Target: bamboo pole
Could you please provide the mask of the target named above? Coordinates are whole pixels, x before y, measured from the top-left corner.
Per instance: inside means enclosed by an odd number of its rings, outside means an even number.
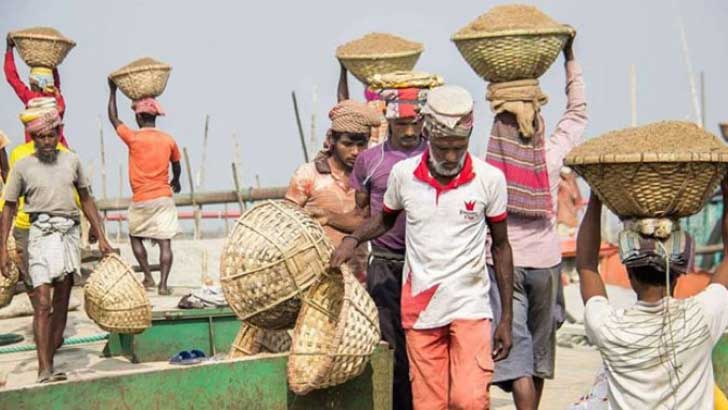
[[[273,187],[245,189],[240,191],[243,201],[253,202],[256,201],[274,199],[283,199],[288,187],[286,186]],[[231,189],[222,191],[200,192],[195,192],[195,204],[208,205],[230,203],[237,203],[237,194]],[[96,201],[97,207],[100,211],[111,211],[124,210],[128,208],[131,202],[131,198],[127,197],[123,198],[110,198],[106,200],[101,199]],[[173,197],[176,207],[193,206],[192,199],[190,194],[178,194]]]
[[[256,182],[256,186],[259,190],[261,187],[260,175],[256,174],[255,177]]]
[[[244,181],[242,173],[241,164],[241,150],[239,140],[236,132],[233,132],[232,136],[234,148],[234,155],[233,162],[235,166],[234,172],[236,172],[235,176],[237,177],[240,182]],[[248,207],[244,201],[242,205],[242,212]]]
[[[224,231],[226,238],[229,234],[229,218],[225,217],[223,218],[224,222]],[[226,215],[228,215],[228,205],[226,202],[224,205],[223,203],[224,213]]]
[[[201,238],[200,231],[200,210],[198,205],[196,201],[195,194],[194,184],[192,175],[193,175],[189,158],[188,152],[186,147],[184,147],[183,151],[188,179],[189,180],[190,192],[192,200],[193,211],[195,215],[194,226],[194,239],[197,240]]]
[[[103,130],[102,122],[100,116],[97,116],[97,123],[99,131],[100,145],[100,170],[102,190],[102,195],[103,199],[107,199],[107,185],[105,149]],[[104,227],[104,230],[106,230],[106,224],[107,214],[105,211],[103,214],[103,219],[102,223]]]
[[[205,117],[204,134],[203,139],[202,156],[201,160],[200,169],[197,176],[197,186],[198,190],[202,190],[204,186],[205,178],[206,160],[207,156],[208,140],[209,122],[210,118],[209,114],[206,114]]]
[[[306,144],[303,130],[295,91],[292,91],[291,93],[294,110],[296,122],[298,128],[299,136],[304,156],[305,162],[309,162],[309,157]]]
[[[703,128],[701,108],[699,101],[699,97],[695,81],[695,77],[692,64],[689,53],[689,50],[685,28],[678,4],[676,0],[674,0],[673,5],[677,15],[678,28],[679,30],[681,40],[683,55],[687,67],[688,75],[688,79],[692,100],[695,119],[699,126]]]
[[[317,151],[317,147],[319,147],[317,140],[316,125],[317,114],[318,104],[318,85],[313,85],[312,100],[311,120],[310,129],[310,146],[312,151],[308,155],[315,157]]]
[[[119,197],[120,199],[123,195],[123,165],[121,162],[119,165]],[[117,232],[116,241],[117,243],[121,243],[121,241],[122,221],[120,219],[118,222],[117,229],[118,227]]]
[[[241,189],[239,180],[238,176],[237,167],[235,163],[232,163],[233,180],[237,197],[240,212],[242,213],[244,211],[245,207],[242,198]]]

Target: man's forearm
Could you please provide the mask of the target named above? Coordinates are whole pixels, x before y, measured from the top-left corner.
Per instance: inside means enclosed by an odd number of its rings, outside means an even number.
[[[392,228],[396,219],[396,214],[386,215],[382,212],[372,217],[367,219],[353,232],[351,236],[355,237],[360,243],[372,240],[384,234]]]
[[[16,212],[17,206],[15,203],[6,202],[3,209],[2,213],[0,217],[0,240],[2,244],[6,244],[12,227],[12,223]]]
[[[501,321],[508,320],[512,320],[513,277],[513,262],[511,246],[507,241],[503,244],[493,245],[491,249],[493,257],[496,280],[501,301],[502,316]]]
[[[101,238],[104,237],[104,233],[101,222],[99,218],[99,214],[94,201],[92,197],[89,195],[81,199],[82,210],[90,225],[96,234],[97,238]]]

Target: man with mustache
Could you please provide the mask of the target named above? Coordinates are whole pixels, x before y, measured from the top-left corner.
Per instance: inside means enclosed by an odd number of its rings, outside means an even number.
[[[401,322],[406,334],[406,349],[409,360],[414,409],[489,409],[488,387],[493,376],[494,362],[508,356],[511,340],[512,259],[507,232],[506,214],[507,196],[505,176],[497,169],[467,153],[473,126],[473,99],[467,91],[458,86],[443,86],[432,90],[422,111],[424,115],[424,134],[430,141],[429,148],[420,155],[399,162],[391,169],[381,211],[366,220],[353,234],[346,236],[331,258],[331,267],[336,267],[350,258],[358,244],[381,236],[394,227],[399,216],[406,212],[406,252],[401,293]],[[495,331],[493,347],[490,339],[492,316],[489,297],[490,282],[486,269],[486,236],[489,231],[493,239],[492,251],[498,288],[502,302],[503,316]]]
[[[5,203],[0,224],[0,268],[4,276],[10,277],[7,241],[20,197],[25,197],[24,211],[30,216],[31,224],[28,241],[28,274],[34,290],[31,295],[34,312],[33,325],[38,357],[38,382],[42,383],[65,380],[67,375],[54,369],[53,359],[66,325],[68,305],[73,279],[73,273],[80,271],[80,213],[75,200],[76,191],[80,197],[81,209],[99,241],[99,248],[104,255],[113,252],[103,233],[95,204],[89,192],[89,183],[79,159],[75,153],[59,150],[58,146],[62,127],[61,115],[55,107],[41,109],[28,109],[20,116],[34,142],[35,153],[18,161],[10,173],[4,194]]]

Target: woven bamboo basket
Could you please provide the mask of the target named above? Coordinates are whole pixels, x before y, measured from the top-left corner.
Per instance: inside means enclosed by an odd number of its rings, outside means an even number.
[[[10,304],[14,295],[15,286],[19,279],[20,273],[18,268],[19,264],[19,259],[16,250],[15,241],[11,233],[8,238],[7,243],[7,248],[9,259],[11,266],[10,270],[11,274],[10,278],[6,278],[5,276],[0,274],[0,308],[4,307]]]
[[[136,334],[142,332],[151,325],[152,311],[149,299],[142,284],[131,267],[119,255],[112,254],[105,257],[96,267],[84,287],[85,305],[86,314],[100,327],[109,332],[125,334]]]
[[[323,275],[306,295],[294,332],[292,345],[288,365],[288,377],[289,387],[294,393],[302,395],[316,389],[325,388],[343,383],[357,376],[363,372],[376,346],[380,340],[380,333],[377,308],[370,296],[354,276],[347,272],[331,272]]]
[[[724,152],[705,153],[616,154],[573,156],[567,156],[564,163],[585,179],[609,209],[622,218],[634,218],[685,217],[698,213],[712,195],[728,170],[728,153]]]
[[[226,299],[239,318],[257,327],[272,330],[290,329],[294,326],[301,304],[300,298],[327,266],[333,248],[320,225],[299,207],[287,201],[266,201],[244,213],[239,219],[227,239],[222,251],[220,269],[220,280]]]
[[[719,125],[721,132],[722,137],[724,141],[728,142],[728,123],[723,122],[725,123],[720,123]]]
[[[242,322],[240,329],[235,339],[232,344],[228,357],[233,358],[249,356],[255,355],[261,353],[280,353],[289,351],[291,346],[291,337],[288,331],[284,330],[268,330],[256,327],[246,322]]]
[[[375,55],[343,55],[337,54],[337,57],[347,69],[350,72],[360,81],[364,84],[368,84],[368,78],[376,74],[384,74],[399,71],[409,71],[413,69],[417,62],[424,48],[400,52]]]
[[[124,94],[131,100],[137,100],[150,97],[157,97],[163,93],[165,89],[172,69],[170,65],[155,60],[150,58],[144,58],[135,61],[124,67],[110,74],[109,76]]]
[[[545,73],[559,55],[568,39],[574,35],[574,30],[564,25],[563,27],[537,30],[513,30],[490,33],[484,32],[453,35],[452,40],[466,61],[480,77],[489,82],[504,82],[527,79],[536,79]]]
[[[77,44],[72,40],[67,38],[55,29],[47,27],[35,27],[14,32],[10,34],[22,59],[28,65],[32,67],[41,67],[54,68],[61,64],[69,52]]]

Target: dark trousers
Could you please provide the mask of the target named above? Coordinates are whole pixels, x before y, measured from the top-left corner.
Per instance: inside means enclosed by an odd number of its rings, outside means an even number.
[[[394,253],[374,246],[367,272],[367,288],[378,309],[380,327],[383,340],[389,343],[394,349],[393,406],[394,410],[412,410],[412,394],[409,377],[409,364],[407,355],[405,335],[402,327],[400,305],[404,259],[403,255]]]

